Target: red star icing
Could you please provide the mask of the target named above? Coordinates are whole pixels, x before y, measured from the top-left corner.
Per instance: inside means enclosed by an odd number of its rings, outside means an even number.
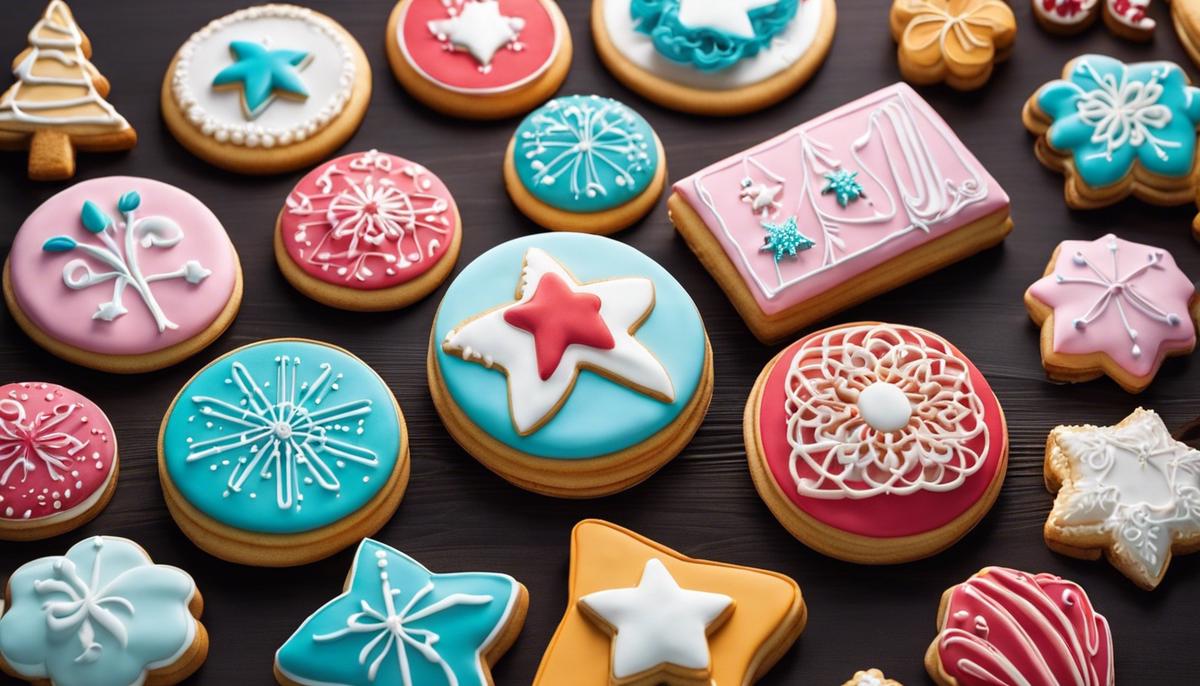
[[[543,381],[549,379],[557,368],[568,346],[575,344],[606,350],[614,349],[615,344],[612,334],[599,313],[602,301],[595,294],[574,292],[563,279],[554,274],[545,274],[541,279],[533,296],[526,303],[509,308],[503,315],[506,323],[533,334],[539,374]]]

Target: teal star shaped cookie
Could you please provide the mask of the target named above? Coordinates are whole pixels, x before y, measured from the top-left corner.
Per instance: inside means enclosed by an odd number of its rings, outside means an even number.
[[[214,78],[212,84],[214,88],[241,88],[244,111],[249,118],[257,117],[273,100],[277,94],[302,99],[307,98],[308,91],[298,71],[311,62],[311,53],[294,50],[269,50],[264,46],[250,41],[232,41],[229,46],[236,62],[218,73]]]
[[[275,664],[278,673],[298,684],[337,684],[347,686],[490,686],[488,656],[502,652],[520,629],[527,601],[524,587],[510,576],[493,573],[433,573],[407,555],[379,542],[365,538],[358,549],[344,592],[309,616],[276,653]]]
[[[772,252],[777,263],[782,257],[795,257],[798,251],[808,250],[814,246],[814,242],[798,230],[796,216],[791,216],[782,224],[775,224],[763,222],[762,226],[767,232],[762,250]]]
[[[844,208],[850,203],[864,196],[864,190],[861,184],[856,180],[857,172],[851,172],[843,170],[837,170],[823,174],[827,185],[822,189],[821,194],[835,193],[838,204]]]

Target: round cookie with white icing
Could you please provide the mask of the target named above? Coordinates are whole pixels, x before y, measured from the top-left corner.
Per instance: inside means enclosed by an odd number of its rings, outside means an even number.
[[[468,265],[452,282],[438,310],[430,342],[428,373],[434,403],[449,432],[465,450],[494,472],[524,489],[561,497],[595,497],[630,488],[650,476],[687,446],[706,413],[712,392],[712,362],[706,332],[697,308],[683,287],[657,263],[632,247],[603,237],[576,233],[548,233],[517,239],[493,248]]]
[[[299,565],[328,557],[378,530],[394,514],[406,489],[409,473],[409,450],[406,426],[397,401],[381,377],[359,358],[330,344],[300,339],[273,339],[244,346],[212,361],[185,385],[167,410],[158,437],[159,474],[169,512],[183,531],[197,546],[222,559],[242,564],[273,567]]]
[[[187,679],[204,663],[208,652],[208,635],[200,620],[204,602],[191,576],[177,567],[155,564],[139,544],[121,537],[97,536],[76,543],[64,555],[45,557],[24,564],[6,582],[4,612],[0,619],[0,670],[37,686],[130,686],[144,684],[171,686]]]
[[[294,187],[276,221],[274,244],[277,263],[289,282],[307,296],[332,307],[360,311],[399,309],[428,295],[447,277],[456,262],[461,242],[461,219],[450,191],[436,175],[417,163],[376,150],[340,156],[313,169]]]
[[[210,163],[227,170],[247,174],[272,174],[308,167],[326,158],[356,131],[366,111],[371,95],[371,70],[365,54],[353,36],[331,18],[306,8],[283,3],[250,7],[214,20],[186,40],[168,67],[161,89],[161,108],[167,127],[185,148]]]
[[[642,218],[655,207],[666,183],[666,151],[650,124],[638,113],[616,100],[595,95],[558,97],[527,116],[519,126],[508,146],[504,166],[505,186],[519,210],[541,226],[553,230],[606,234],[626,228]]]
[[[106,177],[81,182],[53,196],[30,215],[18,231],[4,268],[4,298],[17,323],[35,342],[57,356],[80,365],[115,373],[139,373],[170,366],[198,352],[222,334],[235,318],[242,298],[242,274],[237,254],[219,219],[199,200],[183,190],[158,181],[134,177]]]
[[[615,77],[647,99],[678,111],[717,116],[737,115],[759,110],[784,99],[805,84],[822,64],[830,48],[836,24],[835,0],[723,0],[592,0],[592,30],[598,54]]]
[[[573,48],[568,24],[554,0],[400,0],[390,15],[385,42],[389,61],[396,78],[413,97],[439,112],[468,119],[501,119],[521,114],[549,99],[565,80],[571,64]]]
[[[964,354],[936,334],[911,326],[866,322],[834,327],[810,334],[783,350],[761,373],[745,406],[744,433],[751,474],[759,494],[786,529],[811,548],[838,559],[867,564],[901,563],[935,555],[964,537],[990,509],[999,492],[1007,467],[1008,439],[1004,414],[986,379]]]
[[[40,382],[18,382],[0,386],[0,540],[23,541],[52,537],[80,527],[95,517],[108,503],[115,491],[118,471],[117,441],[111,424],[100,408],[77,392],[55,384]]]

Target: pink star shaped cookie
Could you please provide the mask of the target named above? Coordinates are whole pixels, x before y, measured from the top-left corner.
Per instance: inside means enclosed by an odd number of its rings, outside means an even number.
[[[1193,282],[1181,271],[1169,253],[1157,247],[1127,241],[1110,234],[1093,241],[1064,241],[1056,248],[1043,277],[1027,290],[1024,301],[1033,320],[1042,327],[1041,349],[1044,368],[1052,379],[1074,382],[1087,381],[1106,374],[1132,394],[1147,388],[1166,357],[1191,353],[1195,349],[1197,297]]]

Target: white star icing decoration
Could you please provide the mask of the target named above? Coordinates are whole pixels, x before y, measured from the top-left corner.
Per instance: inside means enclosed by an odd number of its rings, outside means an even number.
[[[688,670],[704,672],[707,677],[711,671],[708,635],[718,629],[728,617],[733,607],[733,599],[725,595],[681,588],[660,559],[652,558],[646,563],[638,586],[594,592],[579,599],[587,614],[612,630],[611,674],[614,680],[620,681],[669,665]]]
[[[748,12],[775,4],[779,0],[680,0],[678,15],[679,22],[690,29],[711,29],[751,40],[756,36]]]
[[[1048,467],[1062,484],[1049,517],[1047,531],[1055,530],[1055,537],[1067,545],[1082,548],[1103,548],[1120,569],[1141,585],[1153,589],[1165,573],[1171,557],[1172,546],[1190,547],[1200,540],[1200,452],[1174,439],[1157,413],[1140,408],[1116,426],[1057,427],[1051,435],[1052,448]],[[1108,542],[1097,545],[1098,538]]]
[[[674,402],[675,394],[671,378],[662,363],[632,334],[654,309],[654,283],[646,277],[622,277],[580,284],[563,266],[542,249],[532,248],[526,252],[516,301],[464,321],[449,332],[442,343],[443,350],[462,359],[501,369],[507,376],[510,411],[514,427],[520,435],[531,435],[552,418],[572,390],[580,369],[585,367],[634,390],[664,402]],[[590,301],[591,309],[584,303],[587,332],[605,340],[601,346],[571,342],[549,346],[558,355],[545,359],[535,332],[509,322],[519,311],[528,311],[535,297],[550,291],[572,301]],[[548,337],[561,337],[571,322],[566,317],[542,319]]]
[[[518,52],[523,47],[519,41],[520,32],[525,28],[525,20],[519,17],[509,17],[501,14],[498,0],[469,0],[462,5],[457,14],[443,20],[429,21],[428,27],[438,40],[447,44],[447,49],[467,52],[478,62],[480,71],[485,73],[490,71],[492,61],[497,52],[507,46]]]

